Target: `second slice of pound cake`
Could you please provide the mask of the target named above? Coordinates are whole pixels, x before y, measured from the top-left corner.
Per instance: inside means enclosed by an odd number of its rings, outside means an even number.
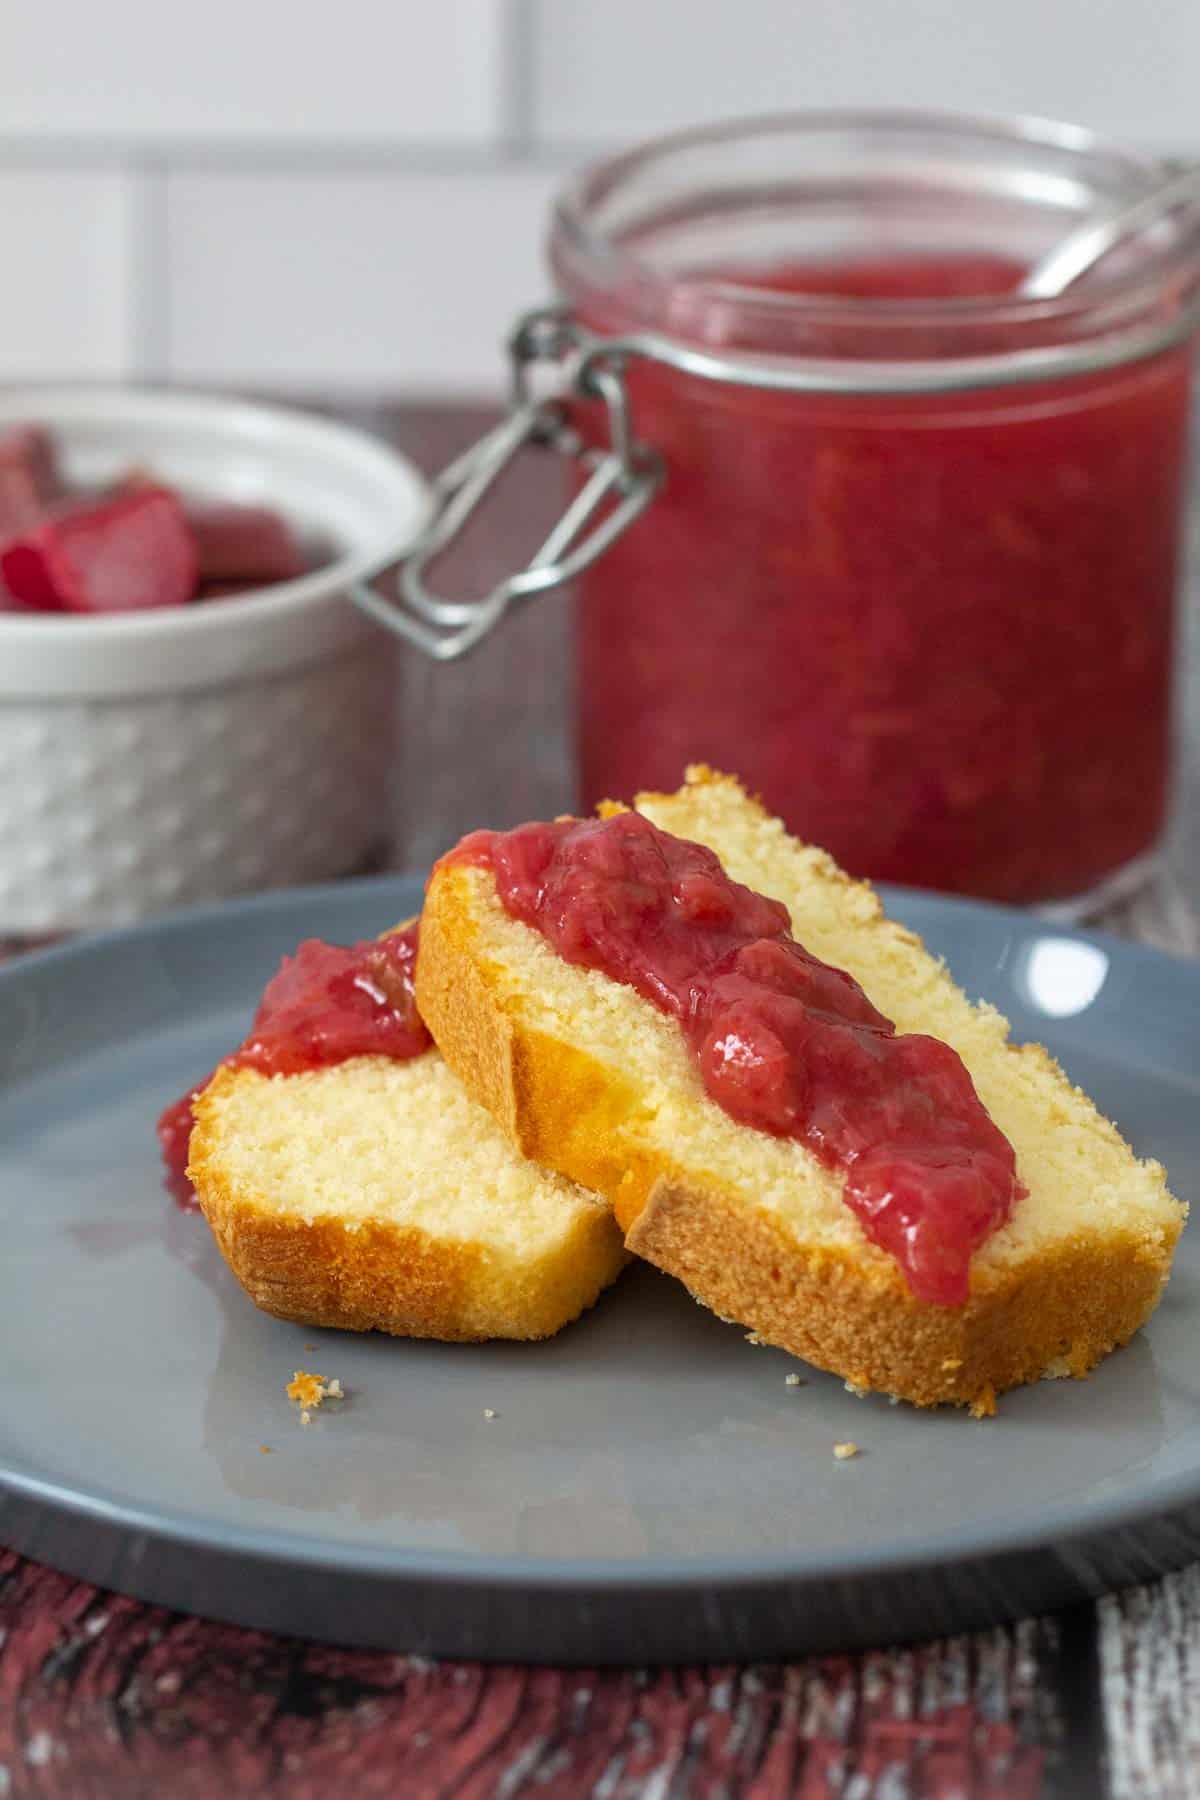
[[[567,1178],[530,1163],[516,1153],[484,1108],[471,1099],[430,1042],[413,1005],[409,947],[388,962],[312,942],[287,961],[268,987],[247,1044],[218,1069],[192,1103],[188,1173],[203,1212],[228,1266],[256,1305],[277,1316],[310,1325],[446,1340],[533,1339],[551,1336],[590,1306],[629,1260],[608,1205]],[[339,1054],[377,1039],[399,1053]]]

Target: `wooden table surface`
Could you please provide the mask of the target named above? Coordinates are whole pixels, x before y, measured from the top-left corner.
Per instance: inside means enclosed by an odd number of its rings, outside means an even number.
[[[214,1625],[105,1593],[0,1550],[0,1800],[59,1795],[66,1800],[213,1800],[222,1795],[465,1797],[596,1796],[598,1800],[677,1800],[680,1796],[880,1800],[1113,1795],[1114,1800],[1200,1800],[1200,1568],[1058,1615],[955,1640],[770,1666],[615,1671],[520,1669],[340,1650]],[[419,868],[464,829],[556,813],[572,805],[567,607],[547,597],[462,665],[436,669],[411,655],[402,674],[401,752],[392,822],[392,866]],[[1102,920],[1108,928],[1188,954],[1200,952],[1200,757],[1189,734],[1167,871],[1154,890]],[[536,465],[517,472],[452,572],[469,592],[516,562],[553,506],[553,477]],[[468,409],[330,407],[385,433],[431,470],[472,437],[483,416]],[[1185,716],[1198,720],[1196,659],[1188,649]]]

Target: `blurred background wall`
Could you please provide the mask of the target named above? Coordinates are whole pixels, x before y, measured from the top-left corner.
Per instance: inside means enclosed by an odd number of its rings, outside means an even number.
[[[1200,147],[1200,0],[760,0],[305,0],[0,0],[0,377],[125,376],[372,393],[484,395],[500,385],[498,342],[513,312],[545,295],[539,248],[549,198],[565,171],[597,151],[674,125],[760,109],[852,103],[920,104],[1055,114],[1183,154]]]

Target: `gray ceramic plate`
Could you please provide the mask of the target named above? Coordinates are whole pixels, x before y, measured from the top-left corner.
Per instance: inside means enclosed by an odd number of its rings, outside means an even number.
[[[788,1388],[789,1358],[746,1341],[649,1268],[633,1269],[588,1317],[546,1345],[443,1346],[302,1330],[258,1314],[227,1274],[199,1217],[179,1215],[162,1196],[153,1127],[157,1111],[241,1037],[255,996],[280,955],[304,935],[362,938],[416,908],[420,884],[391,879],[232,904],[29,958],[0,973],[0,1538],[29,1555],[146,1598],[248,1624],[344,1641],[497,1658],[600,1661],[758,1657],[962,1629],[1155,1573],[1200,1547],[1200,1314],[1200,1248],[1185,1235],[1170,1293],[1147,1331],[1086,1383],[1052,1382],[1008,1396],[992,1423],[860,1399],[817,1371]],[[1144,1152],[1162,1157],[1184,1199],[1200,1185],[1200,968],[993,908],[896,893],[892,908],[926,936],[969,990],[1003,1007],[1019,1035],[1042,1038]],[[298,1365],[340,1377],[350,1397],[302,1431],[283,1387]],[[857,1460],[835,1462],[832,1445],[850,1438],[863,1448]]]

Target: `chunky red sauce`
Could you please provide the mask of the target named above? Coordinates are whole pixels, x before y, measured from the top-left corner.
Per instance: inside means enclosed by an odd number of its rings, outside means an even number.
[[[798,834],[825,846],[853,873],[1021,902],[1075,897],[1154,846],[1162,830],[1168,773],[1170,672],[1190,378],[1188,346],[1101,374],[1009,388],[902,396],[776,394],[696,379],[634,358],[626,372],[636,433],[664,453],[668,480],[644,517],[579,579],[578,651],[583,802],[673,784],[689,759],[737,769]],[[1022,271],[996,258],[886,259],[736,277],[779,293],[961,302],[1011,289]],[[877,353],[933,359],[962,350],[960,324],[880,331]],[[816,311],[805,353],[830,357],[873,353],[844,309]],[[630,326],[620,295],[583,301],[584,322],[608,334]],[[1001,321],[971,351],[1012,349],[1029,338]],[[772,348],[749,326],[725,347]],[[581,413],[584,432],[600,432],[601,421]]]
[[[740,271],[737,278],[740,285],[770,292],[859,299],[909,300],[980,299],[1010,295],[1018,289],[1025,267],[1007,258],[976,253],[947,257],[862,257],[839,264],[805,264]]]
[[[791,937],[788,910],[729,878],[712,850],[664,833],[638,814],[624,814],[600,822],[561,821],[469,836],[451,856],[491,867],[505,909],[540,932],[565,960],[601,971],[679,1021],[709,1095],[736,1121],[799,1141],[845,1176],[845,1197],[871,1239],[896,1258],[912,1291],[923,1301],[957,1306],[968,1299],[970,1256],[1007,1217],[1020,1192],[1012,1147],[988,1116],[958,1055],[944,1043],[922,1035],[899,1035],[848,974],[818,961]]]
[[[344,948],[313,939],[303,942],[292,957],[286,957],[264,991],[250,1033],[224,1066],[254,1068],[268,1075],[287,1075],[333,1064],[361,1055],[382,1055],[401,1061],[425,1052],[432,1040],[416,1008],[414,981],[419,926],[415,922],[402,931]],[[194,1102],[211,1075],[164,1111],[157,1126],[169,1191],[183,1207],[195,1206],[195,1195],[186,1174]]]

